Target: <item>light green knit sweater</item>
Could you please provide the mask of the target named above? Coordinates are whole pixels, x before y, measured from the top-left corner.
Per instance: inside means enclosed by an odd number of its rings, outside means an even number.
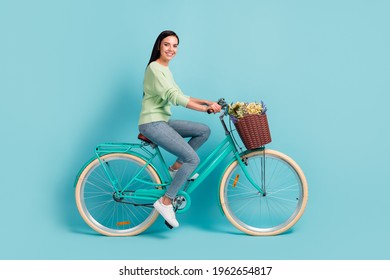
[[[186,107],[189,101],[189,96],[184,95],[183,93],[175,82],[172,74],[169,68],[158,63],[155,61],[150,63],[145,73],[144,80],[144,95],[142,103],[142,108],[138,124],[143,124],[158,121],[168,121],[171,115],[171,111],[170,108],[171,104],[176,106],[180,105]]]

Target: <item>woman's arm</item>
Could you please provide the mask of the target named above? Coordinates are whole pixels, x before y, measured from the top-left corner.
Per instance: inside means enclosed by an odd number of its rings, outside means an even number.
[[[192,100],[194,102],[200,105],[210,106],[213,102],[214,104],[214,102],[206,100],[196,98],[190,97]]]
[[[199,111],[204,112],[208,112],[206,111],[210,110],[215,113],[220,111],[221,110],[221,106],[215,102],[206,100],[199,99],[191,97],[190,97],[186,107],[190,109]]]

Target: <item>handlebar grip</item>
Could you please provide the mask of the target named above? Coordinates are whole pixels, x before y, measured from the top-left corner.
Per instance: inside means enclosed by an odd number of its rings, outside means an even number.
[[[208,109],[207,112],[209,114],[213,113],[215,111],[211,109]]]

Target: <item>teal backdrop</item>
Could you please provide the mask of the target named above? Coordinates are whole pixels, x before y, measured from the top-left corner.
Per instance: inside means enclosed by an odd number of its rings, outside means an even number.
[[[390,37],[389,1],[340,0],[314,1],[304,0],[210,1],[202,0],[132,1],[128,0],[100,1],[0,0],[0,120],[1,124],[0,197],[0,259],[390,259],[388,236],[390,225],[389,143]],[[75,205],[73,184],[80,167],[91,157],[97,144],[111,141],[134,142],[138,133],[137,123],[142,95],[143,74],[154,42],[158,34],[165,29],[175,30],[180,37],[180,50],[170,66],[176,81],[187,95],[216,100],[223,96],[229,101],[262,101],[266,102],[273,141],[269,146],[293,157],[305,172],[309,186],[309,202],[304,216],[288,233],[273,237],[252,237],[237,232],[219,211],[217,204],[217,188],[222,169],[211,175],[194,194],[191,210],[179,216],[181,228],[169,231],[160,219],[146,232],[137,237],[109,238],[95,233],[81,220]],[[193,119],[206,123],[212,128],[212,137],[199,152],[201,159],[211,152],[224,135],[216,117],[178,107],[173,110],[176,118]]]

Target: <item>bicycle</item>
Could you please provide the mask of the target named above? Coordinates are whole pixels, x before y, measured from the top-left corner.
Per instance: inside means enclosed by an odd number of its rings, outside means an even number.
[[[225,138],[214,150],[195,170],[183,189],[179,191],[173,202],[174,209],[179,213],[187,211],[192,203],[190,195],[217,166],[229,155],[233,155],[222,174],[219,186],[219,205],[226,217],[237,229],[250,235],[277,235],[290,229],[301,217],[306,207],[308,196],[307,182],[303,172],[293,159],[280,152],[262,147],[256,149],[239,152],[239,146],[233,134],[231,123],[229,129],[224,119],[228,114],[228,104],[221,98],[218,103],[223,107],[219,118],[225,133]],[[158,146],[140,134],[141,143],[106,143],[96,146],[95,156],[82,167],[75,181],[75,194],[77,207],[83,220],[98,233],[109,236],[132,236],[140,234],[150,227],[160,214],[153,208],[153,203],[164,194],[172,179],[168,171],[168,167]]]

